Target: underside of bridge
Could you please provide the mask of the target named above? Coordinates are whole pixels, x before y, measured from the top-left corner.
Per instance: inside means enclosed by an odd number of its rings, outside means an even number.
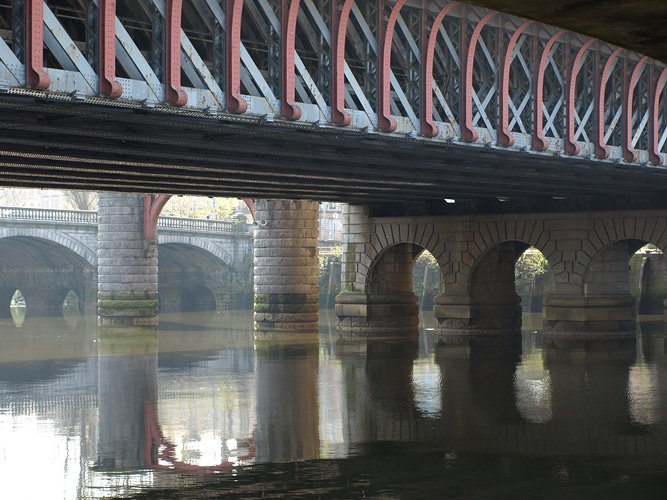
[[[0,0],[0,184],[18,186],[292,199],[335,200],[360,203],[391,203],[398,214],[653,208],[667,204],[667,171],[664,167],[667,115],[663,64],[642,58],[643,53],[664,61],[664,2],[552,2],[533,5],[525,1],[481,0],[476,3],[552,23],[639,50],[635,54],[545,25],[526,25],[521,19],[454,2],[335,0],[350,16],[336,20],[329,2],[294,2],[288,13],[284,3],[246,0],[238,12],[212,0],[169,2],[155,0],[117,1],[115,10],[101,11],[96,1],[56,0],[43,3],[44,21],[27,11],[22,0]],[[99,50],[105,36],[115,37],[115,50]],[[293,38],[280,34],[283,22],[293,22]],[[180,38],[180,53],[171,54],[169,42]],[[332,32],[345,29],[336,44],[332,43]],[[443,199],[457,200],[454,207],[444,205]],[[237,17],[225,24],[226,14]]]
[[[667,63],[667,29],[665,22],[667,15],[667,4],[662,0],[637,0],[629,1],[607,0],[551,0],[547,2],[536,2],[532,0],[470,0],[473,4],[535,20],[591,36],[646,55]]]
[[[313,127],[282,128],[279,122],[260,124],[257,120],[235,121],[198,117],[175,110],[159,116],[145,109],[117,108],[77,103],[58,104],[33,97],[0,96],[0,173],[3,185],[134,192],[159,192],[206,195],[329,200],[363,203],[389,203],[404,215],[414,208],[431,213],[576,210],[664,207],[667,203],[667,169],[639,167],[620,163],[601,163],[593,160],[498,150],[482,146],[473,149],[467,144],[434,145],[420,139],[368,136],[349,130],[320,129]],[[444,199],[456,199],[456,206],[444,204]]]

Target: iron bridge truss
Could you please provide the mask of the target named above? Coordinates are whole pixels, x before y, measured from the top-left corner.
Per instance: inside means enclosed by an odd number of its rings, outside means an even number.
[[[667,69],[663,63],[582,35],[463,3],[425,0],[0,0],[0,171],[2,184],[107,188],[139,191],[376,200],[519,196],[628,192],[644,193],[662,189],[667,137]]]

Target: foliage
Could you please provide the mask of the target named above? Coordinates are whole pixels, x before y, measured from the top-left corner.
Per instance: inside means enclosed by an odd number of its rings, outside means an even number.
[[[416,295],[420,297],[425,294],[437,295],[441,288],[441,273],[440,268],[436,260],[430,252],[424,250],[415,260],[413,264],[413,289]],[[424,279],[427,272],[426,280]]]
[[[5,188],[0,188],[0,206],[22,207],[39,206],[39,190],[34,189],[12,188],[3,187]]]
[[[549,270],[548,262],[541,252],[533,249],[529,249],[520,256],[515,265],[515,279],[518,281],[532,281],[546,275]]]
[[[548,262],[541,252],[533,248],[530,248],[520,256],[515,265],[515,286],[517,294],[522,297],[522,302],[526,310],[534,310],[541,302],[541,298],[546,294],[549,283],[550,271]],[[538,303],[534,304],[537,299]]]
[[[98,197],[96,192],[90,191],[74,191],[68,190],[63,192],[66,202],[70,205],[73,210],[97,210],[98,204]]]
[[[213,198],[189,196],[174,196],[168,202],[162,211],[162,215],[168,216],[190,218],[198,218],[202,219],[207,218],[221,220],[229,220],[234,213],[245,211],[245,205],[242,201],[235,198]]]

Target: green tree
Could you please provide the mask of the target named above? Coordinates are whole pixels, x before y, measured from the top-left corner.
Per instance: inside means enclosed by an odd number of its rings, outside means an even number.
[[[422,296],[426,293],[436,295],[440,291],[441,283],[441,273],[439,265],[433,255],[427,251],[423,251],[415,260],[413,264],[413,290],[418,297]]]
[[[549,282],[549,273],[550,271],[548,262],[541,252],[536,249],[531,247],[518,258],[515,265],[515,288],[518,295],[522,297],[522,301],[531,311],[535,307],[532,303],[534,297],[538,298],[544,296]]]

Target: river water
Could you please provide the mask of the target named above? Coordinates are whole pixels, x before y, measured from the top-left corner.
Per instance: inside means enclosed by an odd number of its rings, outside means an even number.
[[[158,333],[97,331],[94,318],[4,320],[0,325],[0,499],[180,498],[664,498],[667,481],[667,375],[663,323],[644,323],[636,341],[555,347],[543,341],[536,317],[525,317],[521,348],[494,346],[434,346],[432,329],[422,328],[418,338],[341,340],[335,335],[335,316],[322,310],[320,339],[296,343],[253,341],[250,312],[240,311],[218,316],[163,314]]]

